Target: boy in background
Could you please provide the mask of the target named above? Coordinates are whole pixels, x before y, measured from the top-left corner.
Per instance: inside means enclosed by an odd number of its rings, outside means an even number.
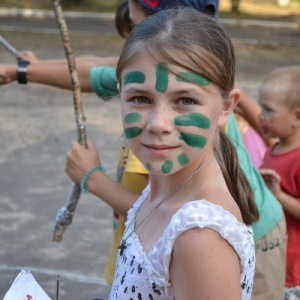
[[[261,85],[259,92],[259,101],[261,105],[262,111],[260,119],[263,131],[266,138],[278,138],[279,141],[271,147],[267,151],[260,171],[269,187],[283,207],[286,218],[288,238],[287,243],[287,255],[285,300],[289,300],[300,299],[300,191],[300,84],[300,66],[277,69],[266,76]]]

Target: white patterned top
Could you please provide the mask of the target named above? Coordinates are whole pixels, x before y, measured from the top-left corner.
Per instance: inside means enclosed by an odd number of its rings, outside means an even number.
[[[115,276],[109,299],[128,299],[149,300],[174,299],[173,289],[169,279],[169,265],[172,252],[173,246],[178,236],[189,229],[197,227],[202,228],[206,227],[214,230],[230,243],[240,257],[241,272],[240,277],[242,296],[242,300],[246,300],[251,299],[255,265],[255,255],[253,235],[251,227],[245,225],[237,220],[232,214],[221,207],[204,200],[198,200],[189,202],[182,206],[182,208],[175,213],[163,234],[155,244],[153,248],[150,252],[146,253],[143,248],[135,232],[131,233],[134,228],[134,219],[138,209],[149,193],[149,184],[139,199],[129,211],[124,236],[130,234],[126,242],[126,249],[119,252]]]

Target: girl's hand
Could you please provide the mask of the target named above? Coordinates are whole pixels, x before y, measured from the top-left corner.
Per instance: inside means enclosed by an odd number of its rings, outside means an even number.
[[[87,140],[87,148],[81,145],[76,141],[72,141],[72,149],[66,155],[66,160],[65,171],[66,173],[74,183],[79,184],[81,180],[88,170],[95,166],[100,165],[100,160],[98,152],[95,145],[91,140]]]
[[[260,172],[268,188],[269,188],[278,200],[279,196],[281,193],[282,192],[280,182],[281,182],[281,178],[279,174],[275,171],[271,169],[260,169]]]

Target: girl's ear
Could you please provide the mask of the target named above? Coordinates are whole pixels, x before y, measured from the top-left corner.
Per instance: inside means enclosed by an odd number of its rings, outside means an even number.
[[[230,91],[228,96],[226,100],[224,101],[223,105],[223,109],[218,121],[218,125],[219,127],[223,127],[225,126],[230,115],[233,111],[233,110],[239,101],[240,97],[240,90],[237,88],[235,88]]]
[[[117,89],[120,94],[120,83],[117,84]]]

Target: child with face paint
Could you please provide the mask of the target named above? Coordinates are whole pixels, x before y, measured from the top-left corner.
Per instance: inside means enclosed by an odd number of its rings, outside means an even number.
[[[160,11],[136,26],[126,41],[117,66],[124,132],[129,147],[149,171],[149,184],[129,212],[126,227],[120,247],[114,281],[109,299],[225,299],[251,299],[255,264],[255,251],[251,224],[258,220],[258,212],[250,185],[239,165],[237,155],[233,145],[222,129],[239,98],[239,90],[234,88],[235,58],[231,42],[219,25],[211,18],[193,9],[183,8]]]
[[[274,239],[285,234],[284,223],[281,206],[265,186],[262,179],[250,161],[245,148],[234,116],[230,116],[227,127],[228,132],[236,147],[242,167],[255,192],[255,199],[260,212],[260,220],[253,225],[254,234],[258,256],[265,249],[263,245],[272,245]],[[105,188],[114,183],[104,173],[97,171],[90,176],[87,182],[88,190],[106,202],[125,217],[127,215],[127,211],[132,205],[147,182],[147,170],[126,147],[123,147],[120,157],[120,165],[117,177],[122,186],[116,184],[112,192]],[[93,91],[101,98],[108,99],[119,94],[116,88],[117,82],[114,67],[106,67],[117,62],[115,58],[98,58],[88,57],[88,62],[84,57],[76,61],[81,83],[82,91],[87,92]],[[284,242],[272,250],[267,246],[270,262],[265,260],[263,264],[257,266],[253,297],[260,300],[271,299],[279,300],[284,288],[284,263]],[[141,20],[147,16],[166,8],[166,4],[170,6],[188,6],[215,16],[218,16],[218,1],[175,0],[177,1],[161,0],[152,1],[148,0],[129,0],[131,18],[135,19],[137,14]],[[66,62],[57,61],[56,65],[52,61],[42,60],[39,65],[33,63],[28,66],[28,81],[41,83],[64,88],[70,88],[71,86]],[[92,142],[88,141],[89,150],[87,150],[74,142],[73,150],[67,154],[66,172],[74,182],[79,183],[87,171],[99,163],[97,150]],[[117,246],[123,233],[123,223],[116,212],[118,220],[113,240],[112,248],[108,264],[105,273],[105,278],[110,285],[113,278]],[[9,82],[17,79],[16,66],[0,65],[0,74]],[[57,73],[62,74],[58,81]],[[130,190],[137,192],[132,194]],[[277,264],[271,263],[276,260]],[[249,111],[248,106],[245,111]]]
[[[300,245],[300,146],[300,88],[299,84],[300,80],[300,66],[288,67],[278,69],[267,75],[263,81],[259,90],[259,102],[262,107],[262,113],[260,118],[263,130],[266,137],[276,138],[280,140],[267,151],[260,171],[269,187],[283,206],[286,218],[288,235],[287,244],[287,255],[285,300],[300,299],[300,257],[299,253]]]

